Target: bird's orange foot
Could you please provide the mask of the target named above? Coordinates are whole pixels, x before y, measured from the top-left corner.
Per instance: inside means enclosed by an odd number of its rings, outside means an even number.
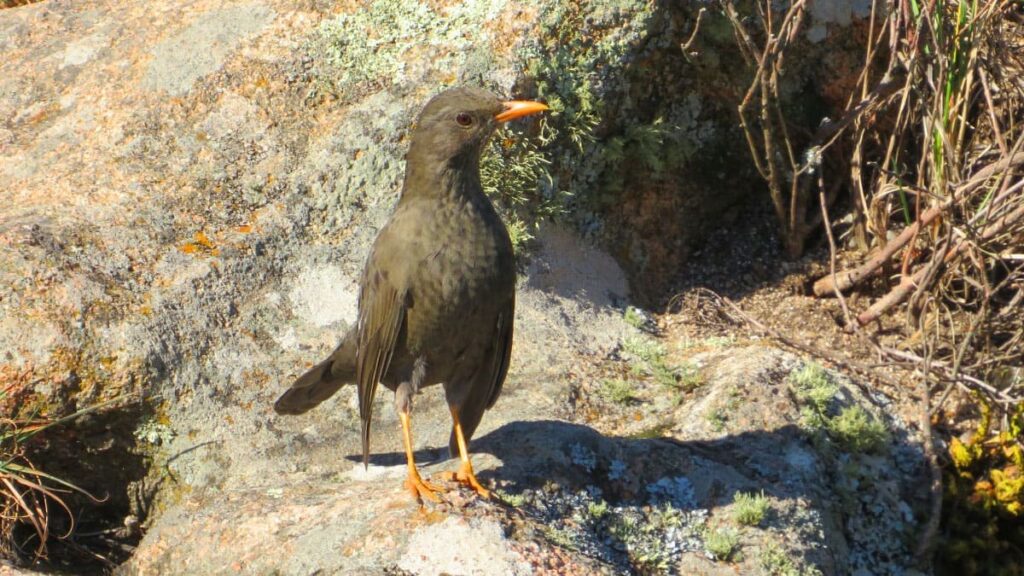
[[[412,493],[412,495],[421,505],[424,498],[435,503],[440,503],[441,499],[437,492],[442,491],[438,487],[424,481],[415,470],[411,470],[403,485]]]
[[[481,497],[485,499],[490,499],[491,495],[490,491],[483,487],[477,479],[471,466],[463,463],[457,472],[446,471],[439,474],[442,479],[448,481],[454,481],[467,486],[472,489]]]

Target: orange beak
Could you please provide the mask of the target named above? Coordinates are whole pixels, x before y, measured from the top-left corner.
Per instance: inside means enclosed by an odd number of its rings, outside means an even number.
[[[540,102],[520,100],[507,101],[502,103],[505,110],[495,116],[495,120],[503,123],[518,118],[538,113],[549,109],[547,105]]]

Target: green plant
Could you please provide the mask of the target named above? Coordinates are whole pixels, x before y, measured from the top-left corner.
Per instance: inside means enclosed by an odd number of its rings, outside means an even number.
[[[740,539],[738,531],[734,529],[726,527],[721,527],[707,531],[704,537],[705,548],[716,560],[723,561],[728,561],[734,557],[739,549],[739,543]]]
[[[609,510],[609,506],[603,499],[598,502],[592,502],[588,503],[588,512],[589,516],[597,520],[599,520],[608,514]]]
[[[628,381],[620,379],[607,379],[602,382],[599,392],[599,395],[606,400],[618,404],[629,404],[637,399],[636,393],[632,384]]]
[[[884,424],[874,419],[860,406],[844,407],[838,416],[828,420],[827,427],[829,436],[845,451],[856,453],[881,453],[890,442],[890,435]]]
[[[814,566],[803,566],[799,560],[795,559],[786,551],[774,542],[770,541],[761,548],[758,558],[758,563],[766,576],[822,576],[821,570]]]
[[[667,352],[664,346],[655,339],[647,336],[636,336],[632,335],[627,337],[623,340],[623,351],[639,363],[649,364],[654,363],[663,362]],[[640,369],[644,369],[642,364],[639,364]]]
[[[570,531],[549,526],[543,526],[542,529],[544,535],[548,541],[552,543],[567,549],[573,550],[577,548],[577,543],[575,537]]]
[[[648,325],[648,319],[642,311],[634,306],[628,306],[623,315],[624,321],[629,325],[638,330],[642,330]]]
[[[538,122],[539,132],[535,135],[520,129],[510,136],[500,132],[486,147],[481,157],[480,169],[482,186],[486,194],[497,202],[502,211],[514,246],[519,254],[533,238],[533,234],[543,220],[555,218],[564,212],[561,194],[554,191],[549,162],[541,148],[551,128],[545,118]],[[509,126],[508,131],[518,130]]]
[[[769,498],[762,492],[760,494],[746,493],[737,493],[734,499],[733,519],[741,525],[752,526],[758,526],[764,519],[771,506]]]
[[[675,552],[666,545],[664,535],[666,531],[674,529],[684,529],[685,520],[681,511],[668,504],[660,506],[652,507],[645,511],[612,516],[608,524],[608,533],[624,547],[631,563],[643,573],[661,574],[669,571]]]
[[[623,340],[623,351],[630,362],[631,372],[637,376],[649,376],[658,384],[666,388],[684,392],[693,390],[703,384],[703,376],[697,368],[688,364],[680,365],[670,364],[667,359],[667,351],[664,346],[654,338],[647,336],[629,336]]]
[[[943,487],[943,508],[947,511],[943,519],[943,543],[938,550],[936,565],[940,574],[984,573],[989,574],[1019,574],[1024,568],[1021,554],[1024,549],[1024,472],[1024,404],[1018,405],[1008,419],[1005,429],[997,434],[992,431],[992,406],[978,393],[978,400],[981,412],[977,427],[965,442],[953,436],[948,451],[951,464],[944,472]]]
[[[807,363],[791,375],[790,382],[797,399],[811,406],[815,412],[820,413],[826,412],[831,402],[839,391],[839,387],[831,380],[823,367],[815,363]]]
[[[884,424],[876,420],[863,408],[857,405],[842,407],[834,417],[833,405],[839,392],[839,386],[833,382],[827,372],[819,364],[809,363],[792,374],[789,380],[792,391],[801,405],[801,418],[803,426],[814,435],[816,443],[820,444],[823,435],[842,450],[854,453],[879,453],[885,450],[890,440],[890,435]]]
[[[724,409],[720,407],[706,413],[705,417],[715,432],[722,432],[725,428],[728,418]]]

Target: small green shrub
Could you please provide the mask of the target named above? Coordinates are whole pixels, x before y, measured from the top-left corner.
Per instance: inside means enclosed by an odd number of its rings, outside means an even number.
[[[705,548],[714,558],[720,561],[728,561],[739,551],[739,533],[735,529],[729,528],[718,528],[708,531],[705,535]]]
[[[856,453],[881,453],[890,441],[890,435],[884,424],[874,419],[860,406],[851,406],[843,409],[837,417],[828,420],[828,434],[844,451]]]
[[[763,521],[767,513],[770,509],[770,500],[763,493],[757,494],[737,493],[734,499],[733,519],[741,525],[752,526],[757,526]]]
[[[839,449],[853,453],[878,453],[883,452],[891,439],[885,424],[875,419],[863,408],[859,406],[843,407],[836,416],[832,405],[839,391],[839,386],[831,380],[824,368],[814,363],[809,363],[791,375],[790,385],[798,401],[802,404],[801,417],[803,426],[815,435],[816,445],[824,440],[823,435],[833,442]]]
[[[822,572],[816,566],[803,566],[799,561],[794,559],[783,549],[774,542],[770,542],[761,549],[758,559],[758,563],[766,576],[822,576]]]
[[[613,403],[623,405],[628,404],[636,400],[637,398],[633,385],[628,381],[620,379],[609,379],[603,381],[598,394],[604,399]]]
[[[715,432],[722,432],[725,428],[728,418],[723,408],[720,407],[706,413],[705,417]]]

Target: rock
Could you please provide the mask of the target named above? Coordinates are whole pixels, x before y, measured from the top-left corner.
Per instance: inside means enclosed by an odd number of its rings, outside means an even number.
[[[0,190],[0,374],[19,374],[12,393],[19,411],[61,414],[127,393],[133,398],[120,411],[92,416],[47,446],[56,472],[109,499],[99,506],[82,501],[104,530],[143,517],[147,533],[126,572],[199,573],[215,570],[304,572],[314,569],[422,569],[423,526],[440,525],[450,539],[473,531],[481,549],[513,573],[524,566],[568,573],[614,572],[649,541],[625,533],[619,548],[581,532],[593,555],[558,545],[541,505],[545,479],[559,478],[554,502],[600,504],[588,486],[614,487],[613,517],[649,519],[650,486],[693,484],[694,502],[681,505],[670,561],[710,564],[692,549],[719,498],[712,478],[753,491],[766,480],[710,457],[724,447],[742,456],[742,448],[693,425],[699,407],[664,412],[677,441],[622,439],[562,421],[575,394],[568,377],[612,356],[629,330],[621,315],[635,289],[662,284],[686,252],[748,188],[749,163],[719,85],[703,82],[707,69],[680,74],[685,59],[677,52],[700,1],[669,6],[646,2],[398,2],[350,3],[192,0],[165,6],[122,1],[94,5],[53,0],[0,11]],[[542,95],[558,106],[551,119],[555,141],[537,149],[551,164],[539,189],[530,181],[527,192],[568,212],[558,223],[542,226],[521,287],[511,377],[495,410],[486,416],[474,444],[482,471],[523,501],[521,512],[474,502],[416,519],[395,476],[401,472],[397,423],[390,405],[375,409],[374,467],[364,472],[348,457],[357,453],[354,395],[350,387],[306,417],[277,418],[269,404],[291,379],[333,347],[354,316],[355,283],[370,243],[390,211],[400,186],[408,127],[427,97],[453,83],[482,83],[504,92]],[[436,388],[416,399],[414,440],[426,459],[438,459],[450,427],[447,412]],[[839,528],[813,515],[825,496],[777,492],[812,531],[779,544],[789,550],[833,541]],[[818,478],[823,465],[794,431],[787,439],[784,473]],[[728,60],[728,42],[711,36],[703,53]],[[778,439],[751,419],[749,434],[763,447]],[[822,566],[844,566],[846,555],[808,552]],[[631,476],[629,485],[599,476],[614,472]],[[737,373],[767,378],[743,364]],[[709,404],[726,393],[712,385]]]
[[[757,573],[766,562],[781,562],[828,575],[866,569],[871,573],[897,573],[909,567],[908,539],[918,532],[913,507],[923,503],[914,479],[923,464],[908,431],[891,422],[899,432],[879,455],[844,452],[826,439],[819,443],[801,418],[805,405],[791,398],[792,376],[805,365],[796,357],[761,345],[702,352],[695,358],[706,366],[698,401],[685,404],[669,418],[690,432],[651,438],[613,437],[581,425],[545,418],[545,410],[506,423],[486,418],[487,430],[473,443],[478,476],[495,484],[507,504],[482,502],[466,493],[452,493],[449,504],[419,510],[401,486],[405,466],[400,449],[372,455],[369,472],[363,472],[353,439],[337,439],[348,446],[330,469],[266,476],[259,485],[222,490],[209,488],[191,493],[153,525],[124,573],[191,574],[232,570],[250,574],[272,572],[379,573],[397,568],[416,574],[523,574],[544,570],[565,573],[620,573],[630,567],[672,573]],[[729,566],[708,559],[707,532],[727,527],[741,535]],[[735,520],[736,498],[738,494],[763,494],[770,503],[762,521],[749,527]],[[835,402],[867,407],[876,419],[886,416],[846,377],[828,374],[837,383]],[[443,436],[418,453],[428,475],[455,465],[438,459],[445,445]],[[710,405],[727,398],[738,404],[723,433],[703,413]],[[503,401],[502,412],[523,410],[532,400],[521,393]]]

